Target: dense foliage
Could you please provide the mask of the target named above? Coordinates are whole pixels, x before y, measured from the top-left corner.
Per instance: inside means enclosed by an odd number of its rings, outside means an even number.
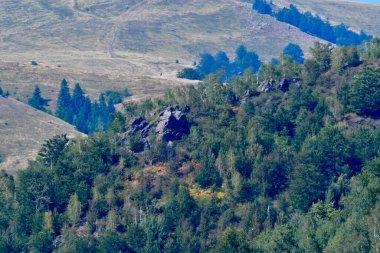
[[[332,26],[328,21],[324,21],[318,16],[314,16],[311,12],[301,13],[293,4],[288,8],[282,8],[277,13],[273,13],[271,5],[264,0],[255,0],[253,5],[253,9],[257,10],[260,14],[266,14],[274,16],[278,21],[284,22],[299,28],[302,31],[309,34],[320,38],[335,44],[340,45],[358,45],[365,41],[370,40],[372,36],[366,35],[363,31],[359,34],[352,31],[345,25],[341,24],[337,26]]]
[[[368,96],[358,91],[366,87],[376,94],[380,91],[380,85],[367,87],[368,83],[378,84],[380,60],[365,55],[377,45],[375,40],[364,49],[359,50],[363,61],[355,67],[346,67],[340,72],[330,66],[337,55],[331,47],[318,44],[312,50],[313,56],[302,65],[286,56],[280,59],[279,64],[263,65],[259,81],[271,78],[278,82],[282,77],[303,79],[302,84],[292,84],[286,93],[279,89],[242,99],[246,91],[255,91],[258,83],[249,71],[225,84],[218,74],[209,74],[201,84],[168,91],[163,99],[125,105],[125,114],[117,114],[107,133],[96,133],[84,138],[69,140],[64,136],[57,136],[45,143],[36,161],[31,162],[28,169],[19,172],[16,178],[1,172],[0,177],[0,252],[269,252],[375,252],[379,248],[380,214],[380,133],[378,120],[357,115],[351,107],[352,95],[366,97],[360,102],[378,111],[380,96]],[[153,125],[163,108],[169,105],[190,106],[187,116],[192,123],[190,134],[168,145],[153,133],[149,136],[150,148],[144,151],[133,152],[129,146],[124,144],[120,134],[126,131],[128,121],[137,116],[145,116]],[[346,100],[353,113],[345,114]],[[127,143],[132,143],[137,136],[127,136]]]
[[[361,115],[369,115],[375,117],[380,117],[380,100],[378,99],[380,96],[380,68],[378,67],[369,66],[364,68],[357,73],[354,77],[352,81],[341,90],[341,98],[348,111],[356,112]]]

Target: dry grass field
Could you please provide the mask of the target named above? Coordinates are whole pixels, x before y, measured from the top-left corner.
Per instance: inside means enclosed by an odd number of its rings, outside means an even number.
[[[297,29],[278,22],[269,17],[260,15],[251,10],[251,4],[240,0],[115,0],[62,0],[58,1],[42,0],[27,0],[23,1],[3,0],[0,6],[0,85],[15,97],[25,101],[32,91],[34,85],[41,84],[44,96],[52,99],[56,97],[60,81],[66,77],[72,85],[79,81],[91,96],[96,97],[99,92],[109,89],[121,90],[128,87],[138,98],[162,94],[166,88],[189,83],[175,78],[177,70],[192,64],[196,56],[205,51],[213,53],[219,50],[226,50],[233,58],[233,52],[239,44],[244,44],[259,54],[263,60],[269,60],[274,56],[278,56],[289,42],[299,43],[305,50],[317,40],[301,32]],[[39,64],[33,67],[30,61],[35,61]]]
[[[3,0],[0,7],[0,85],[16,98],[25,101],[32,91],[34,85],[41,85],[44,97],[55,100],[60,82],[65,77],[72,85],[79,81],[91,96],[96,97],[100,92],[108,89],[121,90],[128,88],[135,94],[135,99],[159,95],[167,88],[190,83],[175,77],[177,71],[186,66],[190,66],[199,54],[205,51],[213,53],[219,50],[224,50],[233,58],[233,52],[239,44],[244,44],[259,54],[263,60],[269,60],[273,57],[278,56],[289,42],[299,43],[306,50],[317,40],[295,28],[254,12],[251,7],[251,1],[237,0],[60,0],[27,0],[23,1]],[[380,11],[380,5],[357,4],[335,0],[313,0],[303,1],[275,0],[274,4],[287,5],[292,2],[304,10],[310,10],[334,21],[345,22],[358,30],[363,29],[374,34],[380,34],[380,28],[377,24]],[[32,66],[30,61],[36,61],[38,65]]]
[[[5,98],[0,95],[0,135],[1,139],[0,152],[0,169],[4,169],[13,174],[20,169],[24,169],[27,165],[29,159],[34,159],[37,153],[44,141],[54,136],[54,135],[66,133],[70,137],[74,137],[81,134],[76,131],[74,127],[46,113],[37,110],[27,105],[12,98]]]

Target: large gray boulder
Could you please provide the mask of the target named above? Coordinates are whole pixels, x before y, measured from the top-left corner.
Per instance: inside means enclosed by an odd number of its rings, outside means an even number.
[[[183,114],[178,108],[171,107],[167,107],[162,113],[161,111],[159,119],[155,130],[158,135],[162,139],[167,142],[181,139],[184,134],[189,134],[190,130],[190,125],[187,119],[185,114]]]
[[[275,90],[275,80],[271,79],[267,80],[266,80],[262,82],[261,82],[257,89],[258,92],[262,93],[266,92],[265,93]]]

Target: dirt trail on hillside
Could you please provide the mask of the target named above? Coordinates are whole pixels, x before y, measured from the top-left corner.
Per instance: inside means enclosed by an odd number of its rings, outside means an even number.
[[[147,2],[146,0],[141,0],[140,2],[134,5],[130,8],[124,13],[114,18],[113,21],[112,26],[107,36],[106,43],[106,54],[108,58],[117,58],[117,57],[114,53],[114,46],[118,36],[119,31],[121,26],[126,24],[126,22],[133,12],[144,6]],[[128,29],[125,30],[128,32]]]

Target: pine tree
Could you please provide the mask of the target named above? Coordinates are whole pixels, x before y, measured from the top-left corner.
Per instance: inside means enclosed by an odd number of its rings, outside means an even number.
[[[33,107],[39,110],[45,111],[47,110],[43,107],[48,105],[48,100],[44,99],[41,95],[41,91],[39,87],[40,86],[35,86],[35,89],[32,97],[28,100],[28,104]]]
[[[71,97],[69,87],[67,81],[63,79],[61,84],[61,88],[59,94],[57,102],[57,105],[56,116],[60,118],[69,123],[73,123],[73,115],[71,103]]]
[[[72,110],[74,115],[77,115],[81,109],[85,102],[86,97],[85,99],[84,93],[78,82],[75,86],[73,93],[71,104],[72,104]]]
[[[99,130],[99,128],[101,123],[100,116],[99,118],[100,111],[98,101],[94,100],[96,101],[92,104],[90,115],[89,113],[88,128],[89,133],[91,133]]]
[[[109,117],[109,109],[106,102],[105,98],[103,94],[100,94],[99,99],[99,114],[102,125],[101,130],[105,131],[108,129],[110,120]]]
[[[81,107],[79,111],[74,120],[74,124],[78,130],[84,133],[88,134],[90,129],[91,121],[92,104],[90,99],[89,98],[85,98],[84,103]]]

